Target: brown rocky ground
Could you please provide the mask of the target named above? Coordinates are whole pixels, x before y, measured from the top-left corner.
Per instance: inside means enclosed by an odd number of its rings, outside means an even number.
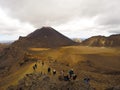
[[[17,70],[8,76],[5,77],[0,80],[0,90],[3,90],[9,86],[9,89],[7,90],[20,90],[21,86],[23,89],[22,88],[21,90],[89,90],[86,85],[83,81],[83,80],[85,77],[89,77],[90,79],[90,90],[91,90],[94,88],[97,90],[120,90],[120,48],[106,48],[79,46],[69,46],[71,47],[66,47],[53,49],[45,48],[31,48],[27,51],[31,55],[28,57],[32,56],[37,58],[37,60],[38,67],[36,71],[37,72],[34,72],[32,67],[36,62],[36,61],[32,61],[32,59],[28,62],[23,64],[22,66],[16,65]],[[68,82],[64,81],[59,81],[58,78],[59,75],[61,70],[64,70],[66,75],[71,68],[73,68],[75,73],[78,75],[77,80]],[[57,75],[55,76],[47,74],[47,68],[50,67],[53,69],[51,70],[56,69],[57,73]],[[32,75],[31,78],[26,77],[26,74],[30,74]],[[43,67],[41,64],[41,63],[43,60],[45,64]],[[41,71],[44,74],[46,75],[41,75]],[[30,81],[30,85],[28,84]],[[27,87],[26,85],[25,83],[27,83]],[[26,80],[27,78],[28,80],[28,81]],[[19,80],[19,84],[18,82]],[[31,83],[32,81],[32,85]]]

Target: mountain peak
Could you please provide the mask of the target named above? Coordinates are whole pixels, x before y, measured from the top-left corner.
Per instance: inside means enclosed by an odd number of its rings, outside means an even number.
[[[27,47],[27,48],[30,47],[36,47],[51,48],[65,46],[75,45],[76,43],[67,37],[63,35],[54,29],[55,28],[49,27],[43,27],[41,28],[36,30],[25,37],[21,39],[20,38],[17,42],[16,41],[17,45]]]
[[[28,35],[27,37],[30,38],[43,37],[47,35],[48,36],[49,34],[49,36],[55,33],[56,32],[57,32],[54,28],[50,27],[45,27],[45,26],[41,28],[36,30]]]
[[[39,29],[43,30],[53,30],[53,28],[49,26],[43,26],[43,27]]]

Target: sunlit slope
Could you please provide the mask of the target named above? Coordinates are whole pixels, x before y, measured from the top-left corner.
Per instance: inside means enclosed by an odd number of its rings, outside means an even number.
[[[33,54],[37,55],[37,56],[42,58],[43,56],[45,60],[46,60],[50,59],[62,62],[62,63],[66,63],[70,65],[74,65],[79,64],[83,66],[83,67],[82,67],[80,68],[84,69],[87,67],[89,66],[89,69],[91,66],[91,68],[95,67],[93,68],[99,68],[100,70],[104,69],[102,70],[114,70],[119,71],[120,69],[120,53],[119,48],[112,48],[98,47],[94,47],[78,46],[71,46],[69,47],[65,47],[57,49],[54,49],[42,50],[39,48],[34,49],[30,49],[30,52]],[[86,65],[89,64],[91,65]],[[85,68],[84,68],[83,68],[84,66]]]

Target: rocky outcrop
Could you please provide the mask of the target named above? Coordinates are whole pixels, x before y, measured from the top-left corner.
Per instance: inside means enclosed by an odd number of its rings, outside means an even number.
[[[28,74],[21,80],[20,80],[18,85],[14,86],[10,86],[6,89],[9,90],[94,90],[92,87],[87,84],[84,84],[86,83],[79,81],[81,80],[77,80],[73,81],[74,80],[68,81],[59,81],[57,77],[56,76],[52,77],[51,77],[48,75],[41,75],[41,73],[30,73],[32,74]]]

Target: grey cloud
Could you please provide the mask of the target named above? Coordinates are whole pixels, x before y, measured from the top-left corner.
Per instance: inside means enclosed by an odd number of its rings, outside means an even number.
[[[112,26],[116,25],[120,25],[120,15],[119,17],[120,13],[120,10],[119,5],[115,10],[111,8],[111,10],[110,11],[105,13],[98,16],[99,17],[97,21],[98,24],[103,25],[112,25]]]
[[[108,32],[111,33],[116,34],[120,34],[120,25],[115,25],[111,26],[109,29],[108,27]]]
[[[58,24],[63,23],[68,21],[72,18],[77,17],[92,17],[97,15],[102,12],[102,13],[107,11],[105,10],[107,1],[113,1],[111,0],[100,0],[102,1],[96,0],[19,0],[21,1],[15,0],[1,0],[1,2],[0,2],[3,7],[9,7],[11,11],[10,15],[11,14],[14,17],[19,18],[24,21],[28,21],[38,26],[43,24],[43,25],[47,23],[54,24]]]
[[[120,28],[117,30],[111,30],[110,33],[113,33],[118,34],[119,33],[120,35]]]
[[[26,22],[27,23],[23,22],[22,22],[18,19],[12,18],[9,16],[7,14],[0,6],[0,34],[3,35],[11,35],[9,36],[16,35],[22,35],[26,34],[26,31],[33,31],[35,28],[30,24]]]
[[[108,31],[111,33],[116,33],[120,34],[120,26],[119,26],[115,28],[110,28],[112,29]]]
[[[119,6],[120,0],[0,0],[0,6],[3,8],[7,9],[9,12],[10,17],[19,19],[22,22],[29,22],[34,25],[38,28],[44,25],[52,25],[56,26],[61,24],[66,23],[74,19],[75,18],[85,18],[89,17],[90,18],[97,17],[95,21],[95,24],[97,24],[97,26],[94,26],[94,30],[98,30],[105,31],[109,33],[113,33],[118,32],[119,34],[119,29],[114,27],[115,25],[116,27],[120,26],[120,16],[119,18],[120,12],[120,4]],[[98,28],[101,27],[103,28]],[[93,31],[92,28],[91,30]]]

